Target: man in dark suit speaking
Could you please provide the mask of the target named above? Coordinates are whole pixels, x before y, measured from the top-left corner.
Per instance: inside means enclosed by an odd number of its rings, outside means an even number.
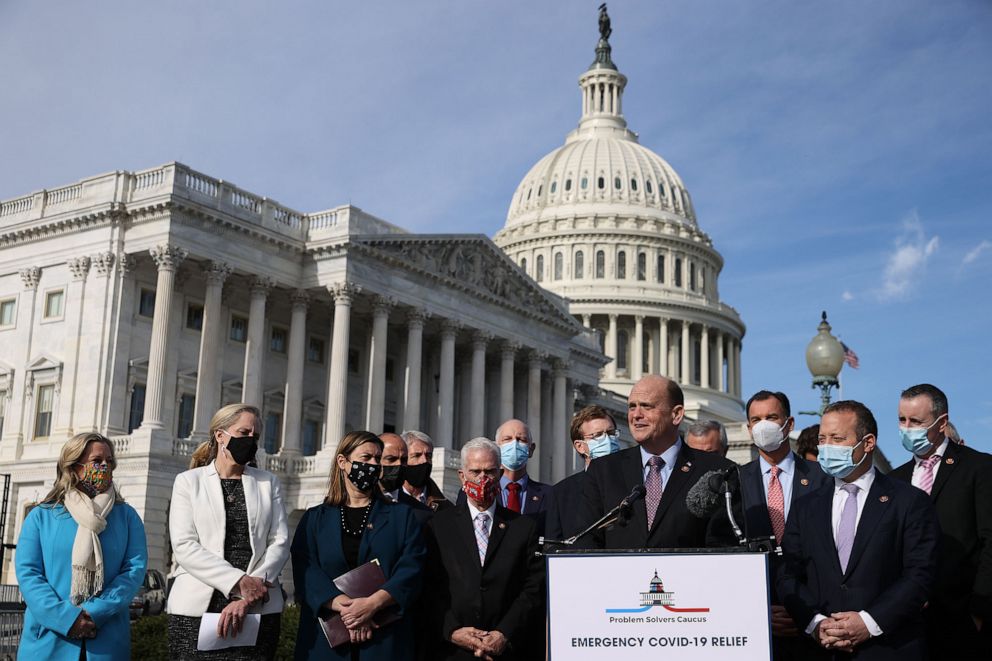
[[[831,479],[816,492],[796,501],[787,523],[783,542],[784,564],[777,581],[779,596],[798,627],[820,644],[825,659],[837,652],[852,652],[855,660],[921,661],[928,657],[921,613],[932,588],[936,569],[939,532],[936,515],[926,493],[874,470],[873,461],[878,427],[871,412],[860,402],[840,401],[825,408],[820,425],[818,462]]]
[[[992,624],[992,456],[950,441],[947,436],[948,418],[948,403],[946,395],[932,384],[919,384],[902,392],[898,407],[899,431],[904,447],[913,454],[912,459],[892,472],[892,476],[927,492],[936,509],[942,533],[940,555],[934,592],[925,613],[930,641],[931,659],[960,661],[992,659],[992,636],[988,633]]]
[[[732,467],[733,463],[715,454],[692,450],[679,439],[678,430],[684,415],[684,398],[682,390],[676,382],[658,375],[648,375],[636,383],[628,398],[628,423],[632,437],[639,445],[590,462],[583,494],[583,523],[588,526],[614,507],[638,485],[644,485],[645,497],[633,503],[629,520],[625,526],[616,525],[605,531],[597,531],[578,544],[584,547],[612,549],[647,548],[694,548],[706,546],[708,528],[713,538],[714,518],[699,519],[688,511],[685,501],[688,490],[708,471]]]

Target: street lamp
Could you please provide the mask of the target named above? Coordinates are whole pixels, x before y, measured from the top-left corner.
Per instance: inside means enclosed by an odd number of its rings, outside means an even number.
[[[830,404],[830,389],[839,385],[838,377],[844,362],[845,352],[840,342],[830,333],[831,327],[827,321],[827,313],[823,311],[817,334],[809,343],[806,350],[806,360],[808,368],[813,376],[812,387],[821,389],[821,406],[819,412],[800,412],[805,414],[822,415],[823,410]]]

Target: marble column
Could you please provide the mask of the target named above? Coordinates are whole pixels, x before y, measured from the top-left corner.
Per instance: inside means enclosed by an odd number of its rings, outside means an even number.
[[[472,351],[470,384],[469,437],[473,438],[485,435],[485,369],[486,347],[492,336],[484,331],[475,331],[472,337]]]
[[[659,319],[659,363],[660,369],[659,373],[666,376],[670,376],[671,372],[669,350],[669,343],[668,322],[667,318],[663,317]]]
[[[687,319],[682,321],[681,346],[681,364],[680,375],[678,380],[681,385],[687,385],[691,383],[690,362],[690,323]]]
[[[519,348],[518,344],[510,342],[504,342],[501,347],[500,394],[500,403],[498,424],[514,417],[514,375],[515,367],[514,362],[516,353]]]
[[[67,330],[63,347],[63,366],[61,392],[51,434],[52,437],[71,437],[74,430],[74,411],[77,398],[80,398],[76,387],[80,356],[80,346],[83,330],[82,325],[84,308],[87,304],[86,293],[86,285],[91,263],[89,256],[82,256],[68,260],[68,266],[73,279],[66,288],[64,298],[64,323]]]
[[[10,461],[16,461],[19,457],[25,436],[26,426],[22,422],[29,414],[26,409],[30,399],[27,375],[24,369],[14,369],[10,379],[10,388],[6,394],[7,400],[3,436],[0,445],[0,458]],[[38,267],[28,267],[18,271],[24,287],[24,293],[18,297],[18,322],[15,328],[5,333],[13,336],[8,339],[9,347],[16,350],[19,355],[15,358],[26,366],[32,358],[33,335],[31,331],[34,327],[37,292],[42,270]]]
[[[531,353],[528,364],[528,379],[526,423],[530,428],[533,442],[537,443],[540,435],[542,410],[541,403],[541,381],[544,359],[544,355],[536,351]]]
[[[736,368],[734,354],[734,340],[732,336],[728,338],[728,352],[727,361],[728,365],[727,384],[727,393],[736,396],[735,387],[736,389]]]
[[[384,417],[388,322],[389,312],[396,305],[396,300],[390,297],[378,296],[373,301],[373,315],[372,334],[369,355],[369,376],[366,403],[366,429],[377,435],[382,433]]]
[[[287,352],[287,368],[284,396],[282,443],[280,454],[295,456],[301,453],[302,440],[301,435],[301,421],[303,416],[302,401],[306,347],[306,324],[309,301],[309,296],[305,290],[295,290],[289,295],[292,306]]]
[[[741,355],[741,341],[736,339],[734,348],[735,368],[735,392],[737,397],[740,398],[742,393]]]
[[[643,328],[644,315],[635,315],[635,326],[633,354],[631,370],[629,372],[636,383],[643,375],[643,361],[644,363],[643,349],[644,327]]]
[[[553,432],[550,441],[552,445],[552,482],[556,483],[565,477],[568,471],[566,467],[570,445],[569,439],[569,428],[570,417],[567,408],[567,383],[568,363],[557,359],[554,364],[553,377],[553,421],[552,426]]]
[[[607,353],[611,360],[606,366],[606,376],[610,379],[615,379],[617,375],[618,336],[617,327],[618,314],[608,314],[609,322],[607,341]]]
[[[438,421],[437,426],[438,434],[435,440],[438,447],[453,448],[454,420],[455,347],[456,338],[460,327],[458,323],[451,320],[446,320],[442,323],[441,338],[440,373],[439,389]]]
[[[343,436],[346,427],[347,401],[348,357],[350,339],[351,303],[361,290],[360,286],[345,282],[327,286],[328,291],[334,299],[334,312],[330,358],[330,365],[328,370],[327,403],[325,411],[325,431],[322,452],[333,453]]]
[[[724,370],[724,344],[725,340],[722,330],[717,330],[716,333],[717,357],[717,364],[718,368],[717,373],[717,389],[722,392],[726,392],[726,384]]]
[[[198,364],[193,427],[191,437],[203,440],[208,436],[210,420],[219,407],[222,360],[223,333],[224,327],[221,312],[223,284],[231,272],[231,267],[225,263],[213,261],[204,266],[206,285]]]
[[[582,323],[585,328],[591,328],[591,314],[582,314]]]
[[[165,428],[162,413],[164,395],[165,369],[166,358],[170,350],[168,343],[170,311],[172,307],[173,287],[176,270],[188,254],[187,250],[178,246],[165,244],[151,248],[149,252],[157,267],[156,295],[148,362],[145,401],[142,428],[157,430]]]
[[[274,283],[273,279],[263,276],[254,276],[250,283],[250,298],[249,319],[242,381],[243,389],[241,401],[261,408],[264,388],[263,375],[263,364],[265,353],[265,316],[267,296]]]
[[[404,378],[404,409],[403,430],[421,430],[421,385],[423,350],[423,331],[427,313],[420,309],[414,308],[407,313],[407,335],[406,366]]]
[[[701,328],[701,334],[700,345],[701,365],[700,369],[701,375],[701,379],[700,384],[702,388],[710,388],[710,361],[709,350],[710,352],[708,327],[704,323]]]

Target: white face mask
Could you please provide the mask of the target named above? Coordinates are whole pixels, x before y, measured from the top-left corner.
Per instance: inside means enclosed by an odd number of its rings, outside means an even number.
[[[785,439],[784,433],[784,429],[788,422],[787,422],[780,427],[770,420],[760,420],[752,426],[751,431],[754,444],[760,449],[766,452],[773,452],[781,447]]]

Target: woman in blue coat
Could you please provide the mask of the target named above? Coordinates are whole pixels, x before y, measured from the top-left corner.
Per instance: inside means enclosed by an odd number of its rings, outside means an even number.
[[[419,595],[426,550],[413,510],[406,505],[389,503],[382,497],[378,486],[379,464],[384,444],[371,432],[360,431],[347,434],[341,442],[331,470],[329,491],[324,503],[307,510],[298,525],[291,549],[296,601],[302,606],[295,653],[296,660],[402,661],[415,659],[415,633],[410,609]],[[333,582],[335,578],[374,559],[378,561],[385,577],[383,587],[367,598],[353,598],[337,589]],[[317,623],[316,616],[326,618],[338,613],[351,634],[351,641],[332,650]],[[388,608],[397,609],[401,619],[379,628],[373,626],[372,619],[378,611]]]
[[[122,501],[113,484],[112,475],[116,462],[111,441],[96,433],[85,433],[74,436],[62,449],[57,468],[57,478],[52,491],[26,516],[17,545],[15,565],[17,579],[27,607],[17,658],[23,661],[58,660],[125,660],[130,658],[129,605],[143,581],[148,560],[144,527],[135,510]]]

